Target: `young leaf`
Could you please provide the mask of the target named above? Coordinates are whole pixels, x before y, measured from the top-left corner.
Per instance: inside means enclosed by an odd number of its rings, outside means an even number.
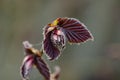
[[[74,43],[79,43],[84,42],[90,39],[92,40],[93,38],[92,34],[90,32],[85,25],[78,20],[73,18],[60,18],[59,21],[59,26],[63,28],[64,30],[64,32],[69,42]]]
[[[29,55],[25,57],[22,64],[21,69],[21,74],[23,78],[23,79],[27,80],[28,79],[28,75],[31,68],[32,68],[34,61],[33,63],[34,59],[33,61],[33,55]]]
[[[49,32],[49,33],[45,35],[45,38],[43,43],[44,45],[44,50],[45,52],[48,56],[50,60],[53,60],[57,58],[60,54],[60,50],[56,47],[54,46],[51,40],[51,33],[53,32]]]
[[[50,80],[50,76],[49,67],[48,69],[47,65],[40,57],[36,56],[35,61],[35,63],[34,63],[39,72],[44,76],[45,80]]]

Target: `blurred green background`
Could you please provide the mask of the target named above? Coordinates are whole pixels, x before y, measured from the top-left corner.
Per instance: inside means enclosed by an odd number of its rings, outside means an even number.
[[[45,25],[52,21],[58,17],[73,17],[78,19],[85,24],[92,33],[95,39],[94,42],[90,41],[86,42],[85,44],[77,45],[71,45],[71,47],[68,43],[67,47],[64,51],[60,58],[56,61],[51,63],[47,60],[52,70],[55,65],[59,65],[61,68],[60,80],[120,80],[120,0],[0,0],[0,80],[21,80],[20,71],[19,73],[20,66],[24,57],[24,54],[22,42],[23,41],[27,40],[34,44],[42,42],[43,36],[42,34],[44,25]],[[31,80],[43,80],[42,76],[40,75],[36,69],[33,69],[30,75]]]

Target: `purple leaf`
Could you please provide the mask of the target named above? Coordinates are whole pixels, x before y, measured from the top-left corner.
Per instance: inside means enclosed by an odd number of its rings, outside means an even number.
[[[79,20],[72,18],[60,18],[59,20],[59,24],[58,25],[64,29],[64,32],[69,42],[73,43],[77,43],[84,42],[90,39],[93,39],[92,35],[83,23],[82,24]]]
[[[33,55],[29,55],[25,57],[22,64],[21,69],[21,74],[24,79],[27,80],[28,78],[29,71],[32,67],[34,62],[33,61],[34,57],[33,59]]]
[[[54,60],[54,59],[58,58],[58,57],[60,54],[60,50],[56,47],[54,46],[51,40],[51,33],[53,32],[50,32],[45,35],[44,44],[44,49],[45,53],[49,56],[50,60]]]
[[[44,76],[45,80],[50,80],[50,74],[49,69],[46,64],[40,57],[36,56],[35,59],[35,63],[34,63],[36,67],[43,76]]]

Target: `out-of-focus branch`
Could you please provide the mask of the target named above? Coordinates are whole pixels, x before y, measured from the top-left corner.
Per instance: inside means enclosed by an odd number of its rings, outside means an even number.
[[[60,67],[59,66],[55,66],[54,73],[51,74],[50,80],[58,80],[60,75]]]

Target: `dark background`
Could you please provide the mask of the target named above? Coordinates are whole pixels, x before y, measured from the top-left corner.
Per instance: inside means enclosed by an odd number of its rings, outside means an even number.
[[[24,57],[23,53],[24,54],[22,42],[23,41],[27,40],[34,44],[39,43],[42,41],[43,37],[42,32],[43,32],[42,28],[47,24],[52,21],[58,17],[73,17],[78,19],[85,24],[92,33],[95,39],[93,42],[89,41],[85,43],[78,46],[79,45],[67,45],[67,47],[64,51],[60,58],[56,61],[51,63],[47,60],[50,65],[51,70],[55,65],[59,65],[61,67],[61,71],[60,80],[120,80],[120,26],[120,0],[0,0],[0,80],[21,80],[20,72],[19,71],[22,60]],[[31,80],[43,80],[41,75],[40,75],[36,69],[33,69],[30,75]],[[39,46],[36,48],[40,48]]]

